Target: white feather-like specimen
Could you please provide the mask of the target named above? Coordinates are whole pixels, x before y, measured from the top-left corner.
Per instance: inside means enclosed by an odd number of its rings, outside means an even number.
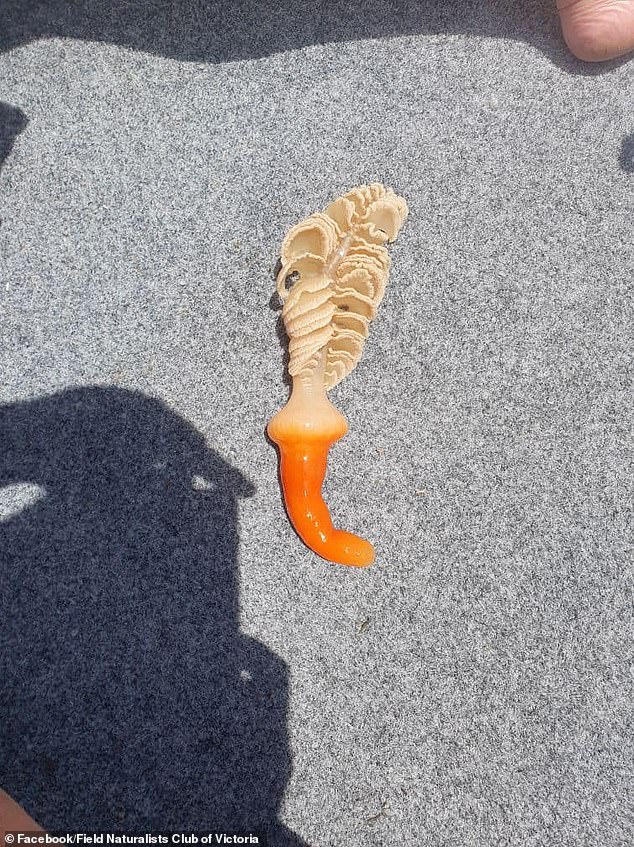
[[[383,297],[391,263],[384,243],[395,239],[408,214],[406,201],[379,183],[355,188],[328,206],[324,212],[314,214],[292,228],[284,240],[281,252],[281,268],[277,281],[278,293],[284,304],[282,316],[289,339],[289,372],[291,376],[312,375],[322,358],[325,388],[330,389],[344,378],[356,365],[361,355],[369,326]]]

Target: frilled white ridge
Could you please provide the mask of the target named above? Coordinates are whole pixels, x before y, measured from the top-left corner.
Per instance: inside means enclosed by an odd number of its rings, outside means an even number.
[[[281,269],[277,279],[277,291],[284,304],[282,316],[289,339],[289,372],[291,376],[312,374],[325,351],[324,384],[329,390],[350,373],[360,359],[369,326],[383,297],[391,263],[384,243],[395,239],[407,216],[408,210],[405,200],[381,184],[356,187],[329,205],[324,212],[314,214],[292,228],[284,240],[281,252]]]

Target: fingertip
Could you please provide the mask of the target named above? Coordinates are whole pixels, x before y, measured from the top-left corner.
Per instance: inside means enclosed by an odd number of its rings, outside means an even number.
[[[634,50],[634,0],[629,0],[616,4],[611,0],[579,0],[564,6],[558,4],[563,37],[570,51],[580,60],[591,63],[602,62],[623,56]]]

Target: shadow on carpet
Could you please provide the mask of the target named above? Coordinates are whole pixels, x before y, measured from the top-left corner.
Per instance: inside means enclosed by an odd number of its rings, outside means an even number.
[[[277,813],[291,769],[286,725],[288,676],[285,664],[260,643],[241,634],[238,621],[237,500],[254,494],[253,486],[206,445],[204,438],[187,422],[158,401],[138,393],[112,388],[81,388],[22,403],[0,406],[0,488],[14,493],[18,507],[6,511],[0,525],[0,751],[0,777],[3,787],[47,829],[85,830],[258,830],[268,834],[268,844],[299,847],[304,843],[279,822]]]
[[[80,0],[69,4],[66,0],[5,0],[0,11],[0,50],[6,50],[43,38],[68,38],[109,43],[178,60],[218,63],[260,58],[313,45],[371,39],[386,39],[405,36],[456,34],[515,40],[533,45],[561,68],[573,74],[594,75],[608,71],[622,60],[595,65],[582,62],[573,57],[563,43],[557,13],[552,0],[503,0],[491,3],[469,0],[370,0],[362,3],[345,0],[318,2],[311,0],[136,0]]]

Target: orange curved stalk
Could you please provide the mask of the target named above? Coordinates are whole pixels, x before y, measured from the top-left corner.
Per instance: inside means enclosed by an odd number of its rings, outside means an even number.
[[[313,381],[295,378],[290,402],[271,420],[267,428],[268,434],[278,447],[280,456],[280,474],[287,513],[295,530],[306,545],[316,553],[327,560],[350,566],[364,567],[374,562],[374,548],[369,542],[351,533],[335,528],[321,492],[326,470],[329,447],[347,432],[347,422]]]

